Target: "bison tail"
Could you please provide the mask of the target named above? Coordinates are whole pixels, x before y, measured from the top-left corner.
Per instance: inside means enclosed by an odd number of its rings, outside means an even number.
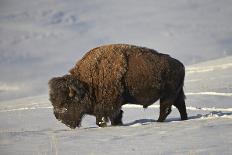
[[[185,100],[186,98],[183,88],[183,85],[179,92],[177,98]]]
[[[183,88],[184,86],[185,72],[185,68],[183,65],[183,69],[181,73],[183,74],[179,75],[182,77],[180,81],[179,86],[177,92],[178,93],[177,98],[180,98],[185,100],[186,98]]]

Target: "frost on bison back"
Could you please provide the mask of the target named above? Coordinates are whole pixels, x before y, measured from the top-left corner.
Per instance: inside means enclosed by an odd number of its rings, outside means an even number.
[[[106,126],[106,122],[110,120],[112,125],[121,125],[123,112],[121,109],[122,105],[129,103],[143,105],[144,108],[148,107],[159,99],[160,99],[160,115],[158,119],[159,122],[163,122],[171,111],[171,106],[174,105],[179,111],[182,120],[186,120],[187,116],[185,102],[185,97],[183,89],[185,72],[183,64],[179,61],[165,54],[158,53],[157,51],[147,48],[124,44],[115,44],[113,45],[107,45],[95,48],[91,50],[70,70],[70,74],[59,77],[52,78],[49,82],[50,92],[50,100],[54,108],[54,113],[56,118],[68,126],[72,128],[80,126],[81,120],[84,115],[88,114],[96,116],[96,124],[99,126]]]

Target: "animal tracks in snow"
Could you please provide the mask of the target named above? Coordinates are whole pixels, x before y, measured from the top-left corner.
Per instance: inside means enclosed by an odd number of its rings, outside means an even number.
[[[36,107],[28,107],[20,108],[6,109],[0,110],[0,112],[8,112],[21,111],[30,110],[43,109],[49,109],[53,108],[50,106],[44,107],[40,107],[34,106]]]
[[[232,96],[232,93],[226,93],[212,92],[189,92],[191,93],[186,93],[186,95],[207,95],[220,96],[228,96],[226,97],[231,96]]]
[[[200,73],[204,72],[208,72],[221,69],[227,69],[232,67],[232,63],[224,63],[226,64],[214,65],[210,66],[194,67],[187,67],[186,69],[186,73],[189,74]]]

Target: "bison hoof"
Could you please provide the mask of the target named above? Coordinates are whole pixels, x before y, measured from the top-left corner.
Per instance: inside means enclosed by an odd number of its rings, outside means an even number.
[[[105,122],[99,122],[96,124],[100,127],[107,127],[107,123]]]
[[[164,120],[160,119],[158,119],[157,122],[164,122]]]
[[[188,119],[187,115],[186,117],[181,117],[181,120],[188,120]]]

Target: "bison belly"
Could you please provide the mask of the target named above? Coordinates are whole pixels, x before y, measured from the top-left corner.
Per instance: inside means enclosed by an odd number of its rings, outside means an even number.
[[[127,102],[133,104],[138,104],[142,105],[146,107],[152,104],[157,101],[160,97],[161,79],[161,75],[162,71],[159,67],[158,56],[153,54],[147,53],[144,54],[139,56],[134,53],[135,54],[131,54],[128,60],[128,68],[127,72],[125,76],[126,94],[125,97]]]

